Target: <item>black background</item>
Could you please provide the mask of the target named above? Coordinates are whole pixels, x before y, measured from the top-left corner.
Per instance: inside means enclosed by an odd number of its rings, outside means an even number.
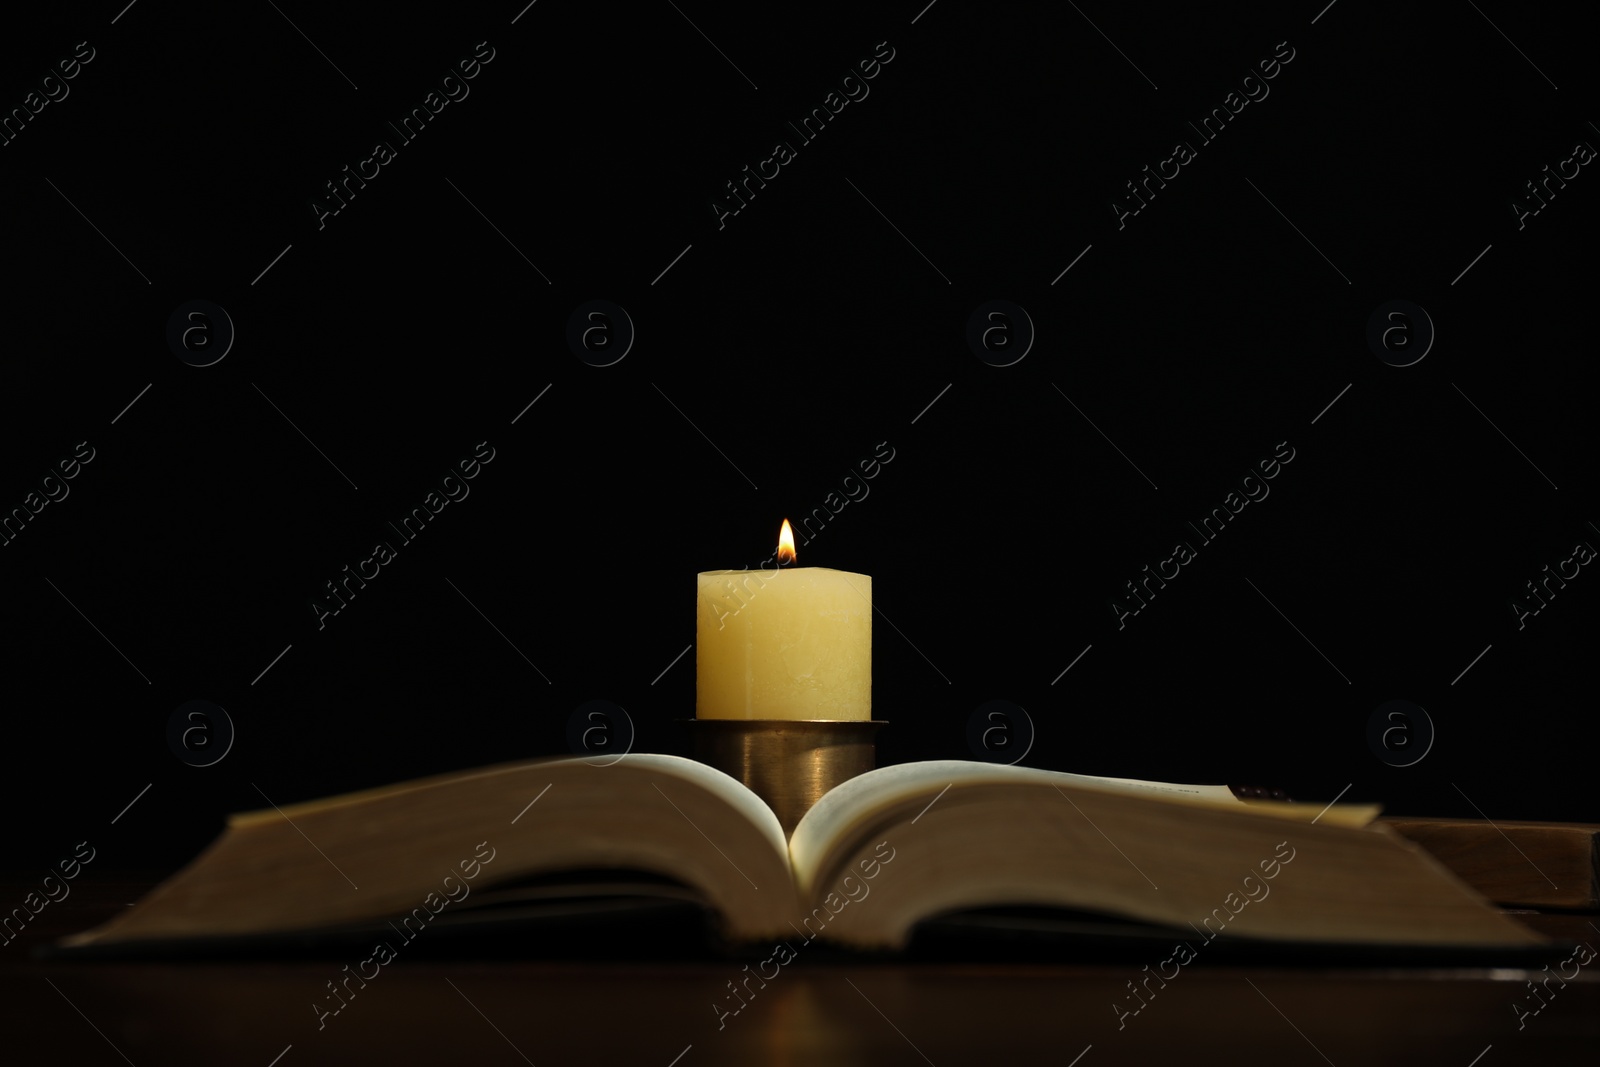
[[[1595,543],[1590,255],[1599,193],[1587,167],[1519,231],[1512,199],[1581,141],[1598,144],[1588,27],[1527,9],[1445,4],[1421,14],[1372,3],[1149,8],[814,5],[758,16],[746,5],[466,4],[420,16],[382,7],[148,3],[54,9],[0,40],[6,110],[86,39],[96,58],[0,152],[8,266],[0,505],[9,512],[82,440],[96,457],[0,554],[6,613],[3,805],[10,867],[44,869],[87,838],[119,865],[177,865],[212,839],[226,813],[565,749],[569,714],[593,698],[625,707],[644,750],[682,750],[694,692],[694,639],[694,573],[765,560],[781,519],[808,513],[883,441],[895,456],[799,559],[874,576],[874,701],[881,763],[967,756],[967,717],[991,698],[1025,707],[1037,733],[1027,764],[1118,776],[1279,785],[1301,800],[1382,800],[1393,813],[1596,820],[1590,568],[1519,629],[1510,600],[1581,541]],[[312,601],[482,440],[496,456],[455,503],[320,630]],[[224,706],[238,734],[221,763],[190,768],[166,747],[167,716],[192,698]],[[1021,363],[990,367],[966,346],[967,316],[991,298],[1026,307],[1038,337]],[[1439,336],[1420,364],[1390,367],[1365,342],[1368,315],[1392,298],[1424,306]],[[564,341],[568,315],[591,298],[624,306],[638,339],[617,365],[587,366]],[[166,345],[167,317],[192,298],[224,306],[238,337],[221,363],[190,367]],[[1365,740],[1372,709],[1395,698],[1425,707],[1438,737],[1415,766],[1388,767]],[[1295,457],[1212,545],[1188,530],[1283,441]],[[410,145],[388,130],[483,40],[495,57]],[[885,40],[895,55],[810,145],[788,130]],[[1295,55],[1210,145],[1189,130],[1282,43]],[[1184,539],[1199,556],[1121,630],[1110,601]],[[320,228],[310,203],[381,138],[397,157]],[[720,229],[711,202],[782,139],[797,157]],[[1198,157],[1120,229],[1111,202],[1184,139]]]

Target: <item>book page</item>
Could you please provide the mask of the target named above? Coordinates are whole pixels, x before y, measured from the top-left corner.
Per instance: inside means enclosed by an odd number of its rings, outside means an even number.
[[[790,858],[803,899],[810,894],[817,866],[831,847],[874,813],[920,795],[928,795],[931,806],[944,789],[983,784],[1040,784],[1167,800],[1178,804],[1252,812],[1264,816],[1311,822],[1319,816],[1324,823],[1358,827],[1368,825],[1381,809],[1378,805],[1344,805],[1332,807],[1309,803],[1239,800],[1226,785],[1192,785],[1105,777],[962,760],[939,760],[903,764],[871,770],[830,790],[800,821],[789,841]]]
[[[572,756],[511,762],[467,772],[450,772],[374,788],[270,808],[235,813],[229,816],[228,825],[241,828],[314,814],[322,811],[361,804],[442,785],[451,785],[479,779],[521,775],[534,766],[543,770],[602,771],[617,764],[596,763],[593,757]],[[627,762],[632,770],[676,776],[718,795],[762,832],[780,855],[788,856],[787,840],[774,812],[753,792],[732,776],[698,761],[674,755],[649,753],[629,753],[618,762]]]
[[[630,754],[615,762],[595,762],[586,757],[535,760],[443,775],[234,816],[227,831],[188,865],[102,926],[69,939],[65,945],[259,936],[340,928],[406,912],[423,924],[440,911],[441,877],[453,879],[456,889],[444,888],[448,903],[484,891],[525,889],[530,881],[578,871],[644,872],[690,887],[719,918],[732,939],[760,938],[784,929],[795,908],[786,837],[777,818],[757,796],[733,777],[693,760],[668,755]]]
[[[623,760],[636,762],[641,769],[673,775],[699,785],[709,791],[717,794],[759,829],[779,854],[788,856],[787,839],[780,822],[769,806],[755,793],[731,775],[693,759],[666,754],[630,753]],[[574,757],[575,762],[586,762],[590,757]]]

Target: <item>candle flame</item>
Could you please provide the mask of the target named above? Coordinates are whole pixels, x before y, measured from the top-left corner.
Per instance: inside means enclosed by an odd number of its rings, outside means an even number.
[[[788,520],[784,519],[781,527],[777,557],[779,565],[796,562],[796,553],[792,529]]]

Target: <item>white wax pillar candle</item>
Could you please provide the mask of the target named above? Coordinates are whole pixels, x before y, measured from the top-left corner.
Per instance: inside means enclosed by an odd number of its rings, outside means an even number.
[[[703,572],[698,575],[697,620],[697,717],[710,719],[867,720],[871,719],[871,576],[826,568],[786,568],[770,570],[734,570]]]

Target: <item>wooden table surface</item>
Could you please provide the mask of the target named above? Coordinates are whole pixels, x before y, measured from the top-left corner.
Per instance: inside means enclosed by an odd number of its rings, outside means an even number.
[[[1190,964],[1119,1028],[1113,1005],[1141,970],[1133,964],[948,963],[800,958],[758,991],[745,1010],[720,1022],[713,1008],[743,965],[721,960],[509,961],[409,959],[403,954],[320,1027],[313,1007],[351,958],[115,963],[39,959],[31,951],[65,933],[87,928],[142,896],[157,878],[100,871],[98,880],[80,879],[69,899],[47,906],[17,939],[0,948],[0,1000],[7,1064],[234,1064],[293,1067],[309,1064],[611,1064],[692,1067],[708,1064],[953,1065],[1037,1062],[1094,1067],[1105,1064],[1438,1064],[1485,1067],[1556,1062],[1600,1063],[1600,960],[1563,986],[1552,980],[1543,1010],[1518,1022],[1513,1003],[1529,1004],[1528,969],[1501,967],[1405,968]],[[1600,945],[1596,916],[1547,914],[1530,921],[1547,933]],[[0,876],[0,900],[19,902],[35,884],[28,876]]]

